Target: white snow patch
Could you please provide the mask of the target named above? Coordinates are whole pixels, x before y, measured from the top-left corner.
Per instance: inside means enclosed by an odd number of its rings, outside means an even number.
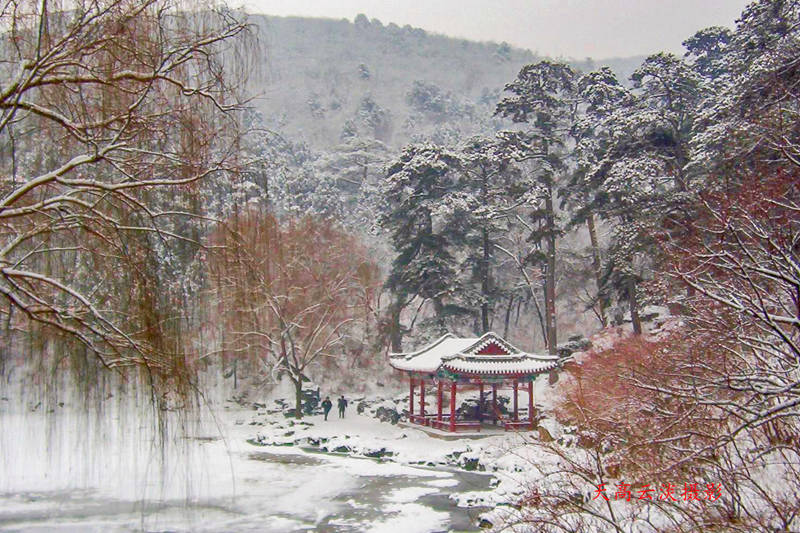
[[[394,490],[390,495],[388,495],[385,499],[390,502],[395,503],[412,503],[417,501],[420,497],[438,492],[436,488],[420,487],[408,487],[406,488]]]
[[[553,439],[557,439],[563,436],[563,431],[561,426],[558,422],[553,419],[548,419],[540,420],[539,426],[545,429],[550,435]]]
[[[447,513],[435,511],[423,505],[412,503],[388,505],[384,510],[388,513],[392,513],[391,517],[364,530],[369,533],[427,533],[444,529],[446,526],[448,517]]]
[[[449,479],[439,479],[428,481],[425,484],[429,486],[436,487],[452,487],[458,485],[458,480],[451,478]]]

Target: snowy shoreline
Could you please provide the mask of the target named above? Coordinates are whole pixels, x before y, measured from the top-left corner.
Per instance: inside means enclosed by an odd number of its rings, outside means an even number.
[[[331,415],[327,421],[320,414],[313,414],[300,420],[285,416],[279,410],[262,407],[252,414],[249,421],[240,420],[236,422],[254,428],[254,437],[247,439],[251,445],[290,454],[295,453],[323,454],[332,456],[371,459],[377,463],[389,463],[441,472],[470,472],[490,478],[485,489],[453,493],[448,497],[457,506],[465,510],[478,509],[485,511],[501,506],[515,505],[524,495],[527,484],[525,473],[533,460],[547,460],[543,457],[530,457],[533,449],[527,445],[538,437],[536,432],[507,432],[489,429],[483,434],[455,435],[436,435],[403,423],[395,424],[380,420],[380,410],[390,404],[398,409],[394,401],[383,398],[363,399],[362,413],[348,412],[344,420]]]

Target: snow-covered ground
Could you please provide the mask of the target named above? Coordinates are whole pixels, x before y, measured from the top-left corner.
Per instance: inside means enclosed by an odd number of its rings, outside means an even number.
[[[182,449],[182,459],[167,459],[175,473],[158,484],[141,482],[148,479],[142,471],[155,468],[156,461],[106,463],[99,447],[93,476],[71,477],[77,470],[65,449],[56,454],[58,464],[43,458],[48,446],[41,437],[48,422],[36,413],[4,418],[4,444],[10,444],[10,435],[29,441],[30,447],[6,447],[0,465],[0,528],[4,531],[138,531],[142,530],[205,531],[331,531],[420,532],[475,529],[482,507],[501,498],[513,470],[507,454],[524,441],[522,435],[509,433],[480,438],[462,437],[450,440],[427,434],[417,429],[389,424],[350,408],[345,419],[337,419],[335,411],[327,422],[319,415],[308,416],[299,423],[280,414],[231,405],[217,414],[218,426],[201,424]],[[132,452],[131,445],[113,451],[114,439],[108,439],[109,456]],[[283,444],[302,439],[304,446],[272,446],[265,443]],[[332,450],[339,448],[341,453],[320,453],[313,448]],[[485,473],[467,472],[464,467],[486,469]],[[89,454],[91,447],[87,443],[80,451]]]
[[[255,428],[252,442],[268,449],[280,449],[287,453],[299,448],[301,453],[310,450],[349,457],[376,458],[375,465],[391,463],[408,467],[426,467],[440,473],[464,470],[479,472],[490,478],[483,487],[467,490],[452,491],[448,496],[451,502],[466,512],[470,509],[479,509],[517,502],[524,494],[531,481],[532,465],[543,466],[555,459],[530,444],[539,440],[539,432],[505,432],[500,429],[485,427],[481,433],[453,434],[421,429],[403,422],[396,425],[380,421],[375,417],[377,409],[397,407],[401,400],[367,398],[353,403],[363,403],[363,414],[358,414],[355,409],[349,409],[345,419],[339,419],[334,409],[326,422],[321,415],[308,416],[299,422],[276,413],[268,406],[252,415],[245,424]],[[545,419],[540,425],[547,428],[549,434],[559,438],[562,430],[553,420]]]
[[[70,407],[70,403],[36,407],[32,401],[16,411],[6,404],[0,404],[0,531],[59,531],[412,531],[476,530],[481,515],[490,508],[518,502],[537,479],[537,470],[556,460],[533,444],[549,435],[568,444],[572,435],[562,435],[562,428],[549,417],[538,422],[547,432],[507,432],[492,428],[473,435],[426,431],[407,424],[386,422],[386,412],[398,417],[407,406],[407,397],[380,391],[366,398],[352,397],[345,419],[338,419],[335,407],[326,421],[317,413],[296,422],[285,399],[294,396],[290,390],[280,386],[260,403],[242,406],[229,400],[195,414],[167,413],[165,435],[153,427],[152,412],[144,398],[120,396],[95,412]],[[548,414],[559,391],[544,377],[535,382],[536,408]],[[478,392],[464,392],[458,402],[475,401]],[[527,391],[520,391],[519,406],[527,406]],[[510,391],[500,392],[507,405]]]
[[[334,408],[326,421],[320,413],[294,420],[285,390],[276,390],[260,403],[243,405],[227,400],[196,420],[175,419],[160,445],[140,401],[119,402],[114,410],[96,413],[56,406],[13,411],[0,404],[0,531],[343,531],[407,532],[468,531],[514,518],[515,505],[527,496],[547,493],[561,495],[593,505],[594,484],[582,476],[577,481],[560,474],[563,460],[593,466],[572,427],[562,427],[552,416],[552,405],[572,378],[563,373],[556,385],[543,378],[534,383],[540,417],[536,431],[508,432],[485,426],[481,434],[451,434],[427,430],[403,422],[408,396],[383,393],[360,398],[351,396],[345,419],[339,419]],[[615,512],[633,522],[643,506],[614,501]],[[611,346],[622,334],[617,328],[592,339],[596,347]],[[478,392],[463,392],[458,401],[474,402]],[[572,358],[579,366],[586,356],[577,352]],[[520,391],[519,405],[527,404],[526,391]],[[661,326],[662,331],[675,326],[668,321]],[[606,483],[621,482],[606,474]],[[504,390],[501,403],[510,403]]]

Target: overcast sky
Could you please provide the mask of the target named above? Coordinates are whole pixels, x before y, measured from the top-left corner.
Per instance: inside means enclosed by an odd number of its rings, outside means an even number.
[[[543,55],[578,58],[591,57],[595,59],[647,54],[662,50],[682,52],[681,42],[699,29],[715,25],[733,26],[736,19],[749,0],[431,0],[427,1],[409,0],[233,0],[234,5],[245,5],[249,11],[278,15],[293,15],[353,19],[359,12],[386,24],[393,22],[401,26],[407,24],[437,33],[476,40],[506,41],[513,45],[530,49]]]

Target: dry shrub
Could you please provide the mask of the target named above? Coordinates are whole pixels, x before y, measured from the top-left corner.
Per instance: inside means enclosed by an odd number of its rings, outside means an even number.
[[[710,457],[722,419],[703,404],[700,391],[703,374],[717,365],[712,353],[689,341],[685,334],[675,333],[661,339],[633,336],[622,339],[609,349],[590,353],[583,363],[570,369],[575,379],[568,387],[563,401],[557,408],[557,417],[578,427],[579,445],[588,448],[598,448],[609,452],[606,462],[608,474],[634,482],[651,483],[667,475],[690,480],[698,460]]]
[[[660,338],[631,337],[620,341],[610,349],[590,354],[584,363],[571,371],[575,378],[557,412],[560,417],[578,426],[578,444],[599,458],[596,479],[605,476],[637,485],[679,481],[722,483],[724,490],[719,501],[695,508],[675,506],[670,512],[677,530],[691,530],[712,525],[729,530],[794,530],[800,511],[800,465],[798,420],[800,351],[797,334],[800,311],[800,217],[800,192],[796,176],[779,174],[768,178],[758,177],[733,189],[699,195],[690,232],[662,234],[659,239],[668,260],[659,276],[671,282],[664,295],[677,302],[685,315],[671,334]]]

